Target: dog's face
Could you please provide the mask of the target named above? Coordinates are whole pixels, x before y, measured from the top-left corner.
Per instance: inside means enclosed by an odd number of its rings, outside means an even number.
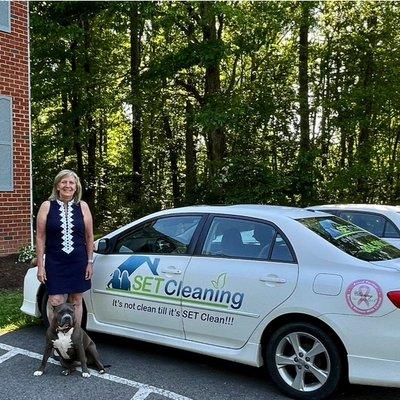
[[[74,304],[69,303],[65,303],[58,306],[54,308],[54,315],[53,326],[61,330],[67,330],[75,325],[75,313]]]

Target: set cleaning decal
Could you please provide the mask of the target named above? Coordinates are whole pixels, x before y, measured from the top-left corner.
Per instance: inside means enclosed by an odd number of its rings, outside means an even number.
[[[132,256],[119,266],[113,273],[107,284],[107,290],[122,290],[129,293],[133,296],[138,295],[151,298],[168,299],[177,303],[181,301],[187,304],[207,305],[207,307],[218,309],[232,309],[237,310],[241,308],[244,298],[244,293],[236,291],[224,290],[225,285],[228,280],[227,273],[222,273],[210,282],[210,287],[195,286],[185,285],[182,280],[170,279],[160,276],[157,271],[160,260],[158,257],[152,260],[147,256]],[[148,267],[153,275],[138,274],[134,274],[137,269],[143,265]]]

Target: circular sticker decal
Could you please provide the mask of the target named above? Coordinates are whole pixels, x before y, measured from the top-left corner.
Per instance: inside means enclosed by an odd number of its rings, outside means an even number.
[[[375,312],[381,307],[383,300],[383,296],[382,291],[379,285],[375,282],[370,280],[363,279],[352,282],[347,288],[345,294],[347,303],[350,308],[355,312],[359,314],[366,315],[371,314]]]

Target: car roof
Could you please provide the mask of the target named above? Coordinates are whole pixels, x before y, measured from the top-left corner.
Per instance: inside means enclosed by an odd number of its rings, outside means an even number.
[[[307,207],[307,209],[324,210],[351,210],[358,211],[385,212],[389,211],[394,212],[400,212],[400,206],[387,205],[379,204],[328,204],[322,205]]]
[[[202,213],[225,214],[264,218],[269,217],[287,218],[294,219],[314,217],[316,212],[301,208],[284,206],[251,204],[238,204],[236,205],[213,205],[211,206],[207,205],[191,206],[172,209],[162,211],[158,214],[181,213],[196,213],[200,212]]]
[[[133,226],[151,219],[169,215],[186,214],[209,214],[223,214],[263,219],[271,219],[275,222],[286,220],[294,220],[302,218],[310,218],[315,217],[317,213],[322,216],[329,216],[329,214],[318,211],[308,210],[301,208],[283,206],[267,205],[245,204],[240,204],[238,205],[201,205],[167,209],[150,214],[121,227],[105,236],[115,235]]]

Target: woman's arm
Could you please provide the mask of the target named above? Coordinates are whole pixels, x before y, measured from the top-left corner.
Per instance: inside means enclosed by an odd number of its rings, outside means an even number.
[[[47,216],[49,211],[50,205],[50,201],[46,201],[42,203],[37,216],[36,239],[37,266],[38,267],[37,278],[41,283],[45,283],[46,279],[46,274],[44,266],[44,257],[46,237],[46,226]]]
[[[90,280],[93,274],[93,257],[94,243],[93,226],[93,222],[91,213],[89,207],[85,201],[81,201],[81,207],[83,215],[85,228],[85,235],[87,254],[88,259],[87,262],[87,266],[86,270],[85,279]]]

